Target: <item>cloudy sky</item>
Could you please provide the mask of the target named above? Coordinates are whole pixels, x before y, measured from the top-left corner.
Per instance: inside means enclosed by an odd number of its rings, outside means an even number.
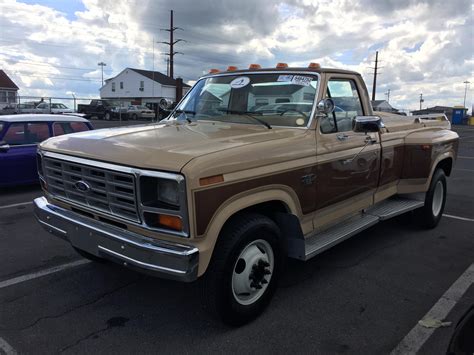
[[[471,107],[473,102],[474,76],[473,2],[469,0],[291,0],[284,1],[267,0],[69,0],[0,0],[0,67],[19,85],[21,95],[68,97],[73,92],[79,97],[98,97],[101,73],[97,63],[102,61],[106,63],[104,78],[112,77],[126,67],[153,69],[153,51],[155,69],[166,73],[165,45],[156,43],[154,52],[152,43],[168,40],[167,33],[159,29],[169,27],[169,9],[175,11],[175,25],[184,29],[176,32],[178,37],[186,40],[175,47],[185,54],[176,56],[175,75],[189,82],[195,80],[210,68],[225,68],[229,65],[245,67],[250,63],[259,63],[263,66],[274,66],[277,61],[306,66],[310,62],[319,62],[324,66],[352,69],[362,73],[370,91],[372,86],[373,60],[378,49],[381,69],[377,87],[377,100],[386,98],[386,92],[390,89],[390,104],[403,109],[416,109],[419,105],[419,94],[423,92],[424,107],[436,105],[463,105],[465,80],[472,82],[468,92],[466,106]]]

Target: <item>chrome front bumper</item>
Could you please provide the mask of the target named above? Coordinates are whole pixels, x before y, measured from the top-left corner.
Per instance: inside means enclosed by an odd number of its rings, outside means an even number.
[[[49,203],[46,198],[41,197],[34,200],[34,206],[35,214],[40,224],[50,233],[67,241],[73,246],[96,256],[105,258],[120,264],[154,276],[188,282],[197,279],[199,253],[197,248],[181,244],[156,240],[113,226],[91,219]]]

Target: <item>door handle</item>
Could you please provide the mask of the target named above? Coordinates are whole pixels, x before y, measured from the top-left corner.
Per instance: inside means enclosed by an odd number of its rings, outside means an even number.
[[[336,136],[338,140],[343,141],[349,138],[349,135],[347,135],[343,133],[341,134],[339,134]]]

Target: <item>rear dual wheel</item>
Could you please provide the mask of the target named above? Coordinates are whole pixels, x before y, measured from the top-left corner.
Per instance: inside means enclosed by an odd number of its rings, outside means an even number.
[[[423,227],[429,229],[435,228],[438,224],[442,216],[444,210],[446,199],[447,185],[445,173],[442,169],[437,169],[433,174],[429,189],[426,194],[425,199],[425,205],[415,211],[415,216],[418,223]]]
[[[234,219],[227,224],[220,235],[214,250],[214,254],[201,285],[203,300],[208,310],[215,316],[230,325],[242,325],[252,320],[262,313],[270,301],[276,289],[283,263],[283,257],[280,246],[280,230],[273,221],[267,217],[256,214],[247,214]]]

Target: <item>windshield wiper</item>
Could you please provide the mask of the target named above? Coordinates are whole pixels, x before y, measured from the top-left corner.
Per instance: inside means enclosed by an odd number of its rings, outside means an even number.
[[[184,113],[185,115],[184,114],[185,119],[188,123],[192,123],[193,122],[192,120],[188,118],[186,114],[189,114],[196,115],[196,112],[191,110],[186,110],[178,109],[173,112],[176,113],[180,114]],[[173,116],[176,117],[178,116]]]
[[[244,116],[249,117],[255,120],[269,129],[272,129],[272,127],[269,123],[264,120],[257,117],[256,116],[256,115],[260,115],[261,117],[262,113],[261,112],[247,111],[232,110],[226,109],[217,109],[220,111],[225,112],[231,114],[242,115],[246,115]]]

